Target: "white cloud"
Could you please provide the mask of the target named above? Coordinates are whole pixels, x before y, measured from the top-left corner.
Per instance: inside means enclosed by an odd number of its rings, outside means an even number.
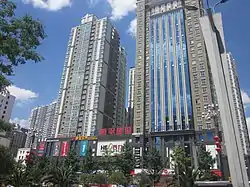
[[[9,90],[10,94],[16,97],[16,105],[20,107],[21,107],[25,104],[26,104],[34,99],[36,99],[38,96],[39,95],[31,90],[20,88],[14,85],[11,86],[7,88]]]
[[[243,91],[241,91],[241,94],[243,103],[245,106],[250,104],[250,97],[247,92]]]
[[[90,7],[93,7],[97,5],[100,1],[101,0],[88,0],[88,3]]]
[[[112,11],[111,15],[111,19],[115,20],[119,20],[123,18],[123,17],[128,15],[129,13],[134,11],[136,8],[136,0],[107,0],[108,3],[111,7]]]
[[[137,22],[136,18],[132,20],[129,25],[128,32],[131,36],[135,37],[136,36],[136,32]]]
[[[46,9],[52,11],[56,11],[62,9],[62,8],[70,6],[72,2],[72,0],[21,0],[25,3],[28,4],[32,4],[35,8],[39,8]]]
[[[18,124],[22,127],[24,128],[28,128],[28,120],[24,119],[21,119],[17,117],[13,118],[15,119],[10,119],[10,122],[13,123]]]

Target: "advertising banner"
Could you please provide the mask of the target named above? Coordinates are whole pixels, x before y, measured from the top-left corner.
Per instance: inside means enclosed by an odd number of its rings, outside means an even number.
[[[80,156],[86,156],[88,148],[88,141],[81,141],[80,144]]]
[[[44,143],[43,141],[39,143],[38,152],[38,156],[43,156],[45,151],[45,141]]]
[[[69,143],[67,141],[63,141],[62,143],[61,150],[61,156],[66,157],[68,153],[69,149]]]
[[[98,142],[97,147],[97,156],[102,156],[106,153],[108,152],[111,156],[115,156],[114,155],[122,153],[124,148],[124,143],[125,145],[126,140],[122,140],[118,141],[108,141]]]
[[[53,148],[53,152],[52,156],[59,156],[60,146],[61,142],[55,142]]]

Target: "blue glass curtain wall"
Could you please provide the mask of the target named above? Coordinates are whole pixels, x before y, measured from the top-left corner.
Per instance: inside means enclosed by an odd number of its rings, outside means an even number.
[[[178,10],[152,17],[150,21],[150,69],[151,91],[151,110],[152,130],[153,132],[177,130],[190,129],[190,118],[192,117],[191,92],[189,77],[187,50],[186,38],[185,33],[184,16],[182,8]]]

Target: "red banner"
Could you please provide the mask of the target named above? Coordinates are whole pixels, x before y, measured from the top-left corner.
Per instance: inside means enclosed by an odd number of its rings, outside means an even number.
[[[63,157],[67,156],[69,149],[69,143],[67,141],[63,141],[61,147],[61,156],[63,156]]]
[[[45,147],[45,142],[40,142],[38,149],[38,156],[43,156],[44,155]]]

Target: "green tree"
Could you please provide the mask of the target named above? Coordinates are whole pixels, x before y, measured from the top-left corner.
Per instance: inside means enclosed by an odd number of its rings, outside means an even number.
[[[97,163],[96,157],[95,159],[92,155],[92,150],[90,147],[85,157],[82,162],[82,171],[85,173],[91,174],[96,172],[98,170]]]
[[[12,156],[12,154],[9,149],[5,147],[0,145],[0,182],[4,182],[12,172],[12,171],[14,167],[15,162]]]
[[[28,178],[30,183],[30,184],[35,185],[41,185],[41,178],[43,178],[49,170],[49,168],[50,162],[47,157],[33,157],[33,161],[28,163],[26,167],[26,178]]]
[[[126,142],[124,146],[124,150],[121,154],[117,156],[117,161],[118,169],[123,173],[125,177],[127,182],[130,182],[131,180],[131,175],[130,173],[133,169],[134,171],[135,162],[135,158],[134,158],[132,145],[127,142]]]
[[[198,158],[198,164],[200,169],[208,171],[208,170],[213,169],[214,164],[215,162],[215,158],[214,160],[210,152],[208,151],[206,151],[206,149],[205,145],[201,145],[199,149]]]
[[[4,120],[0,120],[0,132],[9,132],[13,130],[14,129],[14,125],[8,122],[2,121]]]
[[[64,162],[64,166],[67,168],[71,168],[74,173],[75,171],[75,173],[79,171],[80,170],[79,159],[75,150],[73,149],[71,149],[68,154],[68,155],[65,160]]]
[[[97,184],[106,184],[107,182],[107,175],[104,173],[95,173],[97,174],[92,174],[93,178],[92,176],[92,181],[90,182]]]
[[[114,171],[118,169],[118,161],[117,156],[113,156],[112,153],[107,150],[100,159],[99,158],[97,163],[99,167],[99,169],[104,171],[107,177],[109,177],[112,173]]]
[[[8,179],[8,183],[16,187],[23,187],[28,186],[31,182],[29,181],[29,177],[27,177],[27,174],[26,169],[22,162],[21,161],[16,163],[15,163],[13,168],[12,173],[9,177]]]
[[[38,20],[34,20],[31,16],[27,15],[18,18],[15,14],[16,5],[12,1],[8,0],[1,0],[0,3],[0,57],[1,55],[0,64],[0,91],[4,91],[6,87],[10,85],[11,83],[6,77],[14,74],[13,67],[17,66],[20,64],[24,64],[28,61],[40,62],[44,58],[36,52],[37,47],[40,46],[41,42],[46,36],[42,23]]]
[[[141,172],[143,173],[140,173],[136,175],[136,179],[134,180],[138,181],[136,183],[141,187],[147,187],[152,186],[152,182],[149,177],[147,173],[145,172]]]
[[[124,172],[116,171],[118,172],[114,172],[110,175],[112,176],[109,176],[108,181],[110,184],[118,184],[127,185],[127,181],[128,183],[127,179],[123,173]]]
[[[91,183],[92,183],[93,179],[92,181],[93,177],[93,174],[83,173],[82,175],[81,173],[80,179],[80,183],[85,186],[88,187],[88,184]]]
[[[41,181],[42,182],[46,184],[53,183],[51,184],[57,185],[60,187],[67,187],[71,186],[71,185],[76,183],[76,174],[73,170],[73,167],[69,166],[71,167],[68,168],[62,165],[60,166],[55,166],[51,168],[50,169],[47,173],[46,176],[43,177]]]
[[[153,185],[153,187],[155,183],[159,181],[160,178],[165,165],[162,159],[158,150],[154,148],[152,149],[146,153],[144,159],[144,165],[146,170],[147,168],[147,172],[151,181],[152,181]]]
[[[182,147],[176,147],[171,155],[172,161],[175,167],[175,173],[176,175],[172,177],[176,180],[177,185],[181,187],[192,187],[194,186],[194,182],[200,177],[201,173],[199,169],[195,169],[193,165],[192,164],[192,159],[191,157],[187,157],[185,151]]]
[[[211,168],[212,170],[215,162],[215,159],[214,159],[209,151],[206,151],[206,148],[204,144],[202,144],[199,149],[198,158],[198,163],[201,174],[200,178],[197,180],[206,180],[215,181],[219,179],[219,177],[211,172]]]

